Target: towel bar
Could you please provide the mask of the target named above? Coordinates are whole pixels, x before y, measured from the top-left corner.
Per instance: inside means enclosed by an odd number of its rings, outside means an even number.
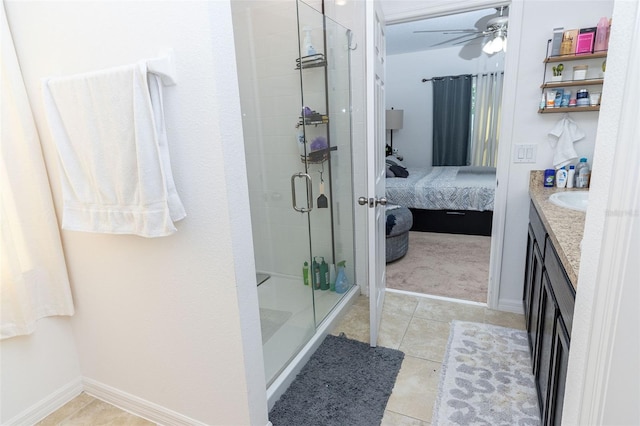
[[[174,59],[174,54],[172,48],[157,58],[147,60],[147,68],[149,72],[159,75],[162,81],[165,86],[171,86],[176,85],[176,73]]]

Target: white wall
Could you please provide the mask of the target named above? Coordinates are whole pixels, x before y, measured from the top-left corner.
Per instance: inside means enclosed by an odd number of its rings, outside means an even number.
[[[83,376],[95,385],[109,387],[207,424],[267,424],[266,400],[253,261],[247,202],[243,143],[229,2],[101,2],[7,2],[7,12],[50,174],[56,208],[60,213],[61,201],[56,154],[45,121],[40,93],[40,79],[121,65],[155,56],[167,47],[175,50],[178,85],[165,90],[165,110],[174,177],[188,216],[177,224],[178,232],[170,237],[154,239],[63,231],[62,235],[77,311],[72,321]],[[11,366],[3,361],[3,371],[24,368],[22,360],[14,359]],[[40,356],[39,348],[29,348]]]
[[[463,58],[460,52],[470,50],[467,46],[462,45],[432,50],[392,55],[387,56],[387,74],[386,109],[404,109],[403,129],[393,132],[393,146],[404,158],[404,163],[409,167],[427,168],[432,166],[433,121],[433,89],[431,81],[422,83],[422,79],[442,76],[494,72],[503,71],[504,53],[501,52],[490,57],[483,53],[472,59]],[[481,52],[481,45],[477,45],[477,51]],[[387,130],[387,140],[390,134]]]
[[[80,392],[80,365],[71,325],[71,320],[67,317],[52,317],[39,320],[35,332],[30,335],[11,338],[0,342],[0,369],[2,373],[1,381],[0,424],[6,424],[11,419],[16,419],[27,412],[35,405],[61,404],[65,398],[70,397]]]
[[[519,50],[519,58],[516,91],[516,108],[513,112],[513,131],[511,135],[505,135],[500,141],[510,145],[525,143],[537,145],[537,162],[533,164],[509,164],[508,180],[501,180],[500,185],[508,185],[504,246],[502,254],[502,264],[499,303],[502,308],[512,310],[520,309],[525,261],[525,249],[528,218],[529,198],[528,191],[530,170],[546,169],[552,166],[553,150],[549,144],[547,134],[561,117],[561,114],[537,114],[541,94],[540,87],[544,66],[542,62],[546,55],[546,40],[551,37],[553,27],[577,28],[595,25],[601,16],[611,16],[613,8],[613,0],[593,1],[545,1],[523,0],[524,18],[521,29],[521,41],[519,45],[509,44],[509,49]],[[578,156],[586,156],[592,163],[598,119],[598,112],[570,113],[570,116],[587,135],[584,139],[574,144]],[[552,6],[554,13],[549,13]]]

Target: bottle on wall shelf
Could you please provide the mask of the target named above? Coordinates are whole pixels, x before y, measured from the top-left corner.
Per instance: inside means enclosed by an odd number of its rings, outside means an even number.
[[[598,22],[596,29],[596,33],[594,45],[594,52],[606,51],[608,47],[609,20],[606,17],[602,17]]]
[[[575,169],[575,188],[588,188],[589,184],[590,174],[590,167],[588,162],[586,158],[581,158],[578,164]]]
[[[567,174],[567,178],[566,187],[568,188],[572,188],[574,187],[575,177],[575,166],[573,165],[571,165]]]
[[[303,30],[305,33],[304,40],[304,44],[305,54],[308,56],[316,54],[316,51],[311,41],[311,34],[312,28],[308,26],[306,26]]]

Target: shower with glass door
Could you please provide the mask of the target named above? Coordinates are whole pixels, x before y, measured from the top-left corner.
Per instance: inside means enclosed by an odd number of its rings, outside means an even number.
[[[316,334],[319,327],[347,294],[354,290],[354,210],[352,176],[350,70],[349,30],[327,18],[323,13],[300,1],[256,1],[232,2],[247,167],[263,347],[267,385],[271,384],[289,363]]]

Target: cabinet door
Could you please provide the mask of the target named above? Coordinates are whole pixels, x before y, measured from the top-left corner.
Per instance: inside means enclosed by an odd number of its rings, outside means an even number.
[[[562,413],[564,398],[566,377],[568,367],[569,345],[569,335],[560,316],[556,322],[553,347],[550,384],[547,405],[547,414],[544,424],[553,425],[561,425]]]
[[[549,385],[552,362],[552,350],[555,324],[557,317],[557,306],[550,282],[546,273],[543,273],[543,279],[540,306],[538,331],[537,353],[534,355],[537,359],[537,368],[534,367],[539,400],[540,404],[541,418],[546,419],[548,408],[547,404],[548,398]]]
[[[528,336],[532,357],[533,374],[536,374],[537,368],[537,355],[539,351],[539,325],[542,288],[543,262],[542,256],[537,241],[534,240],[532,248],[530,283],[530,288],[529,317],[527,321],[527,326]]]
[[[535,237],[530,224],[528,228],[527,249],[523,293],[523,305],[525,316],[525,323],[527,327],[527,331],[529,331],[529,324],[532,282],[531,284],[532,275],[533,255]]]

